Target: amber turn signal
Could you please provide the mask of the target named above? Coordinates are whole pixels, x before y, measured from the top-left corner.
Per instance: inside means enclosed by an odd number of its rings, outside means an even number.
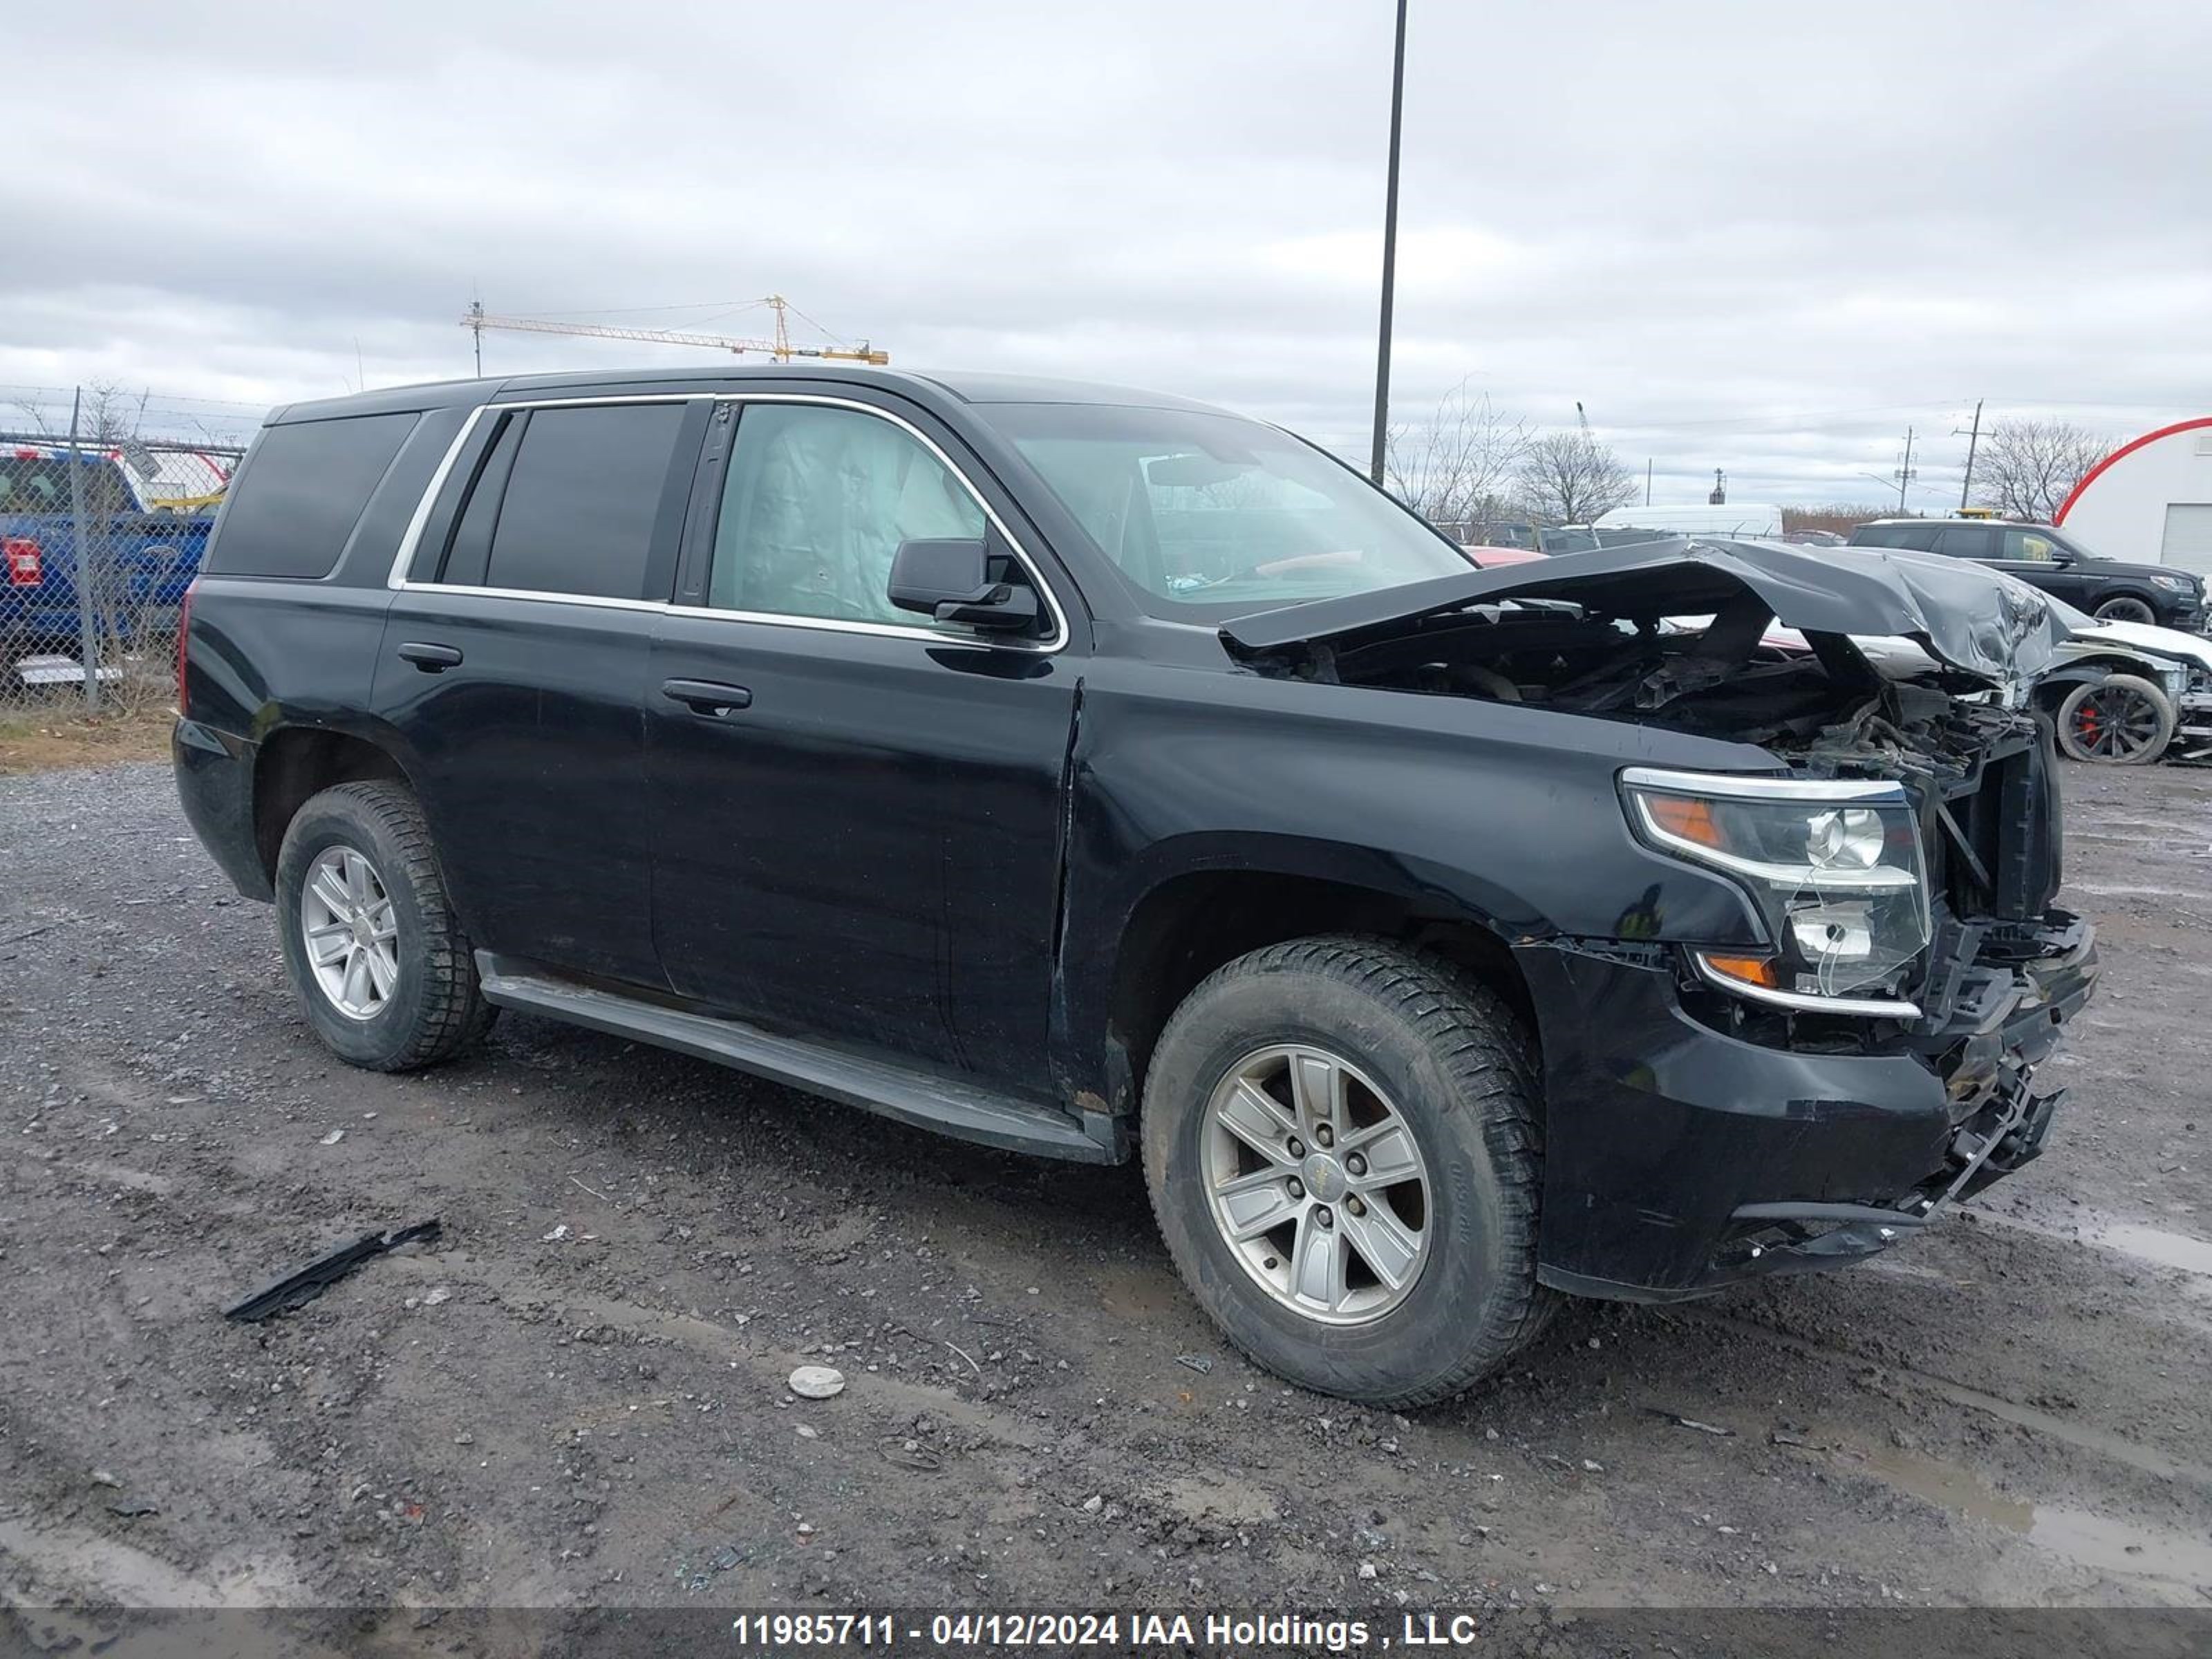
[[[1722,831],[1715,818],[1711,802],[1698,798],[1652,793],[1645,795],[1645,803],[1654,824],[1664,832],[1705,847],[1720,848],[1723,846]]]
[[[1705,967],[1717,975],[1767,989],[1781,988],[1780,970],[1776,958],[1703,953],[1701,959]]]

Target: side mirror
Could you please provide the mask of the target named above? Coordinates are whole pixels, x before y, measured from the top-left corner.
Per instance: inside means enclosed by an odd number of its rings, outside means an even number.
[[[934,620],[993,632],[1021,632],[1033,629],[1040,613],[1039,598],[1010,555],[994,553],[987,540],[934,538],[902,541],[895,554],[887,583],[887,595],[896,607],[931,616]]]

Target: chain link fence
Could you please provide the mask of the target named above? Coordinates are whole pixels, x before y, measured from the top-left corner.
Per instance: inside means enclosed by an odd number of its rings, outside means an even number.
[[[117,430],[111,411],[95,407],[94,422],[82,421],[75,438],[40,428],[0,430],[0,714],[66,720],[87,714],[129,714],[165,708],[173,700],[176,635],[183,598],[203,559],[216,508],[244,452],[242,446],[185,437],[155,437]]]

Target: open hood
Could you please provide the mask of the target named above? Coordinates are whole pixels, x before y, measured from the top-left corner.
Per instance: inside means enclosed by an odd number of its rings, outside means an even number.
[[[1269,611],[1229,622],[1219,631],[1231,653],[1241,658],[1321,641],[1348,644],[1474,605],[1521,599],[1569,602],[1596,613],[1639,622],[1717,612],[1750,593],[1780,623],[1808,634],[1899,637],[1912,640],[1948,667],[1994,684],[2030,679],[2047,665],[2069,632],[2036,590],[1971,562],[1891,550],[1815,550],[1769,541],[1659,539]]]

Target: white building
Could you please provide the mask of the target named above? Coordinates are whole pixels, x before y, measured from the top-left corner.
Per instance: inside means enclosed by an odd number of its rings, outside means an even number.
[[[2058,509],[2054,520],[2098,555],[2128,562],[2162,562],[2204,575],[2212,575],[2212,415],[2163,427],[2124,444],[2091,469]]]

